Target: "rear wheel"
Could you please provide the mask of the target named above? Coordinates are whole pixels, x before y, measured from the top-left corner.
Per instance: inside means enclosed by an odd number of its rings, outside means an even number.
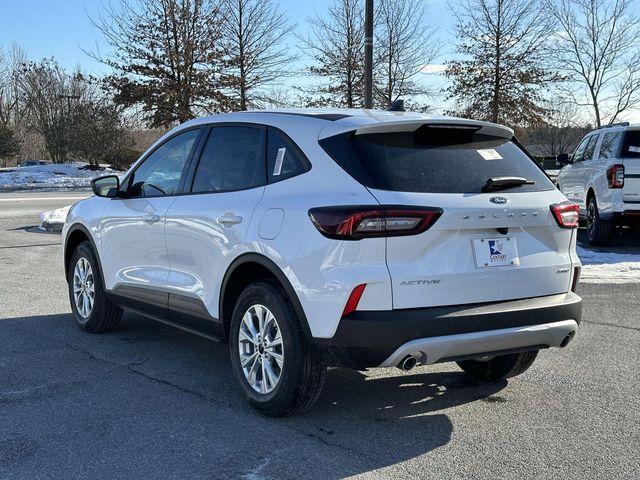
[[[492,381],[504,379],[519,375],[527,370],[533,363],[537,355],[538,350],[526,352],[503,355],[485,359],[474,359],[456,362],[464,372],[475,379],[486,381]]]
[[[123,310],[107,298],[99,271],[97,262],[90,243],[85,241],[76,248],[71,259],[68,274],[68,287],[72,313],[76,323],[82,330],[93,333],[107,332],[114,329],[122,317]]]
[[[589,198],[587,206],[587,236],[590,244],[603,246],[608,245],[611,241],[613,233],[613,223],[601,219],[599,213],[595,196]]]
[[[234,309],[231,321],[229,343],[231,360],[234,372],[249,403],[263,414],[275,417],[298,413],[311,408],[319,396],[326,378],[326,366],[322,352],[318,347],[306,341],[296,314],[283,290],[277,283],[261,282],[249,286],[241,294]]]

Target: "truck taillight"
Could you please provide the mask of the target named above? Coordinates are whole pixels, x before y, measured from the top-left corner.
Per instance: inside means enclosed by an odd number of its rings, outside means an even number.
[[[579,206],[572,202],[567,201],[562,203],[550,205],[550,208],[558,225],[562,228],[572,229],[573,228],[577,228],[579,224]]]
[[[424,232],[434,224],[443,212],[442,208],[384,205],[376,206],[342,206],[313,208],[309,210],[309,217],[318,230],[325,236],[329,238],[344,240],[357,240],[365,238],[415,235]]]
[[[615,164],[608,168],[606,172],[609,188],[616,189],[623,188],[624,184],[624,165],[620,164]]]

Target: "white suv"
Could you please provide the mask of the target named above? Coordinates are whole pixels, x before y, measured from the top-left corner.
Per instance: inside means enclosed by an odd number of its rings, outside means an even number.
[[[64,230],[64,260],[73,315],[82,330],[101,333],[114,329],[125,308],[206,337],[228,341],[233,370],[249,402],[262,413],[275,416],[301,411],[315,403],[323,384],[327,366],[411,368],[416,365],[456,360],[463,370],[479,380],[497,380],[520,374],[532,364],[539,349],[565,346],[576,333],[581,315],[581,298],[574,294],[581,266],[575,252],[578,213],[516,141],[511,130],[495,124],[423,114],[361,110],[292,110],[267,112],[241,112],[198,119],[178,126],[153,145],[120,181],[115,175],[94,180],[95,197],[80,202],[71,209]]]
[[[558,156],[558,161],[564,165],[557,178],[558,187],[568,198],[579,205],[581,217],[586,218],[588,241],[595,245],[609,245],[615,227],[640,225],[640,125],[632,125],[621,123],[601,128],[586,135],[579,144],[571,156],[565,154]]]

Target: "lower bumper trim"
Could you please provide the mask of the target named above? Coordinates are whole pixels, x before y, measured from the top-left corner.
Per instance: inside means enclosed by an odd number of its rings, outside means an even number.
[[[385,367],[395,366],[404,358],[409,355],[416,357],[419,364],[425,365],[434,363],[444,360],[452,360],[464,358],[471,358],[496,352],[515,351],[553,347],[560,347],[568,336],[572,336],[578,330],[578,323],[572,319],[558,322],[529,326],[435,337],[418,339],[407,342],[394,351],[380,366]]]

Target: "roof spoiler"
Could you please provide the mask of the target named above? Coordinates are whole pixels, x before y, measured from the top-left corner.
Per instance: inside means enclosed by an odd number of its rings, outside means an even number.
[[[359,135],[379,133],[412,132],[425,125],[444,128],[478,129],[476,133],[509,139],[513,137],[514,133],[512,129],[501,125],[485,122],[462,119],[412,119],[408,120],[404,120],[374,123],[360,126],[355,129],[355,135]]]

